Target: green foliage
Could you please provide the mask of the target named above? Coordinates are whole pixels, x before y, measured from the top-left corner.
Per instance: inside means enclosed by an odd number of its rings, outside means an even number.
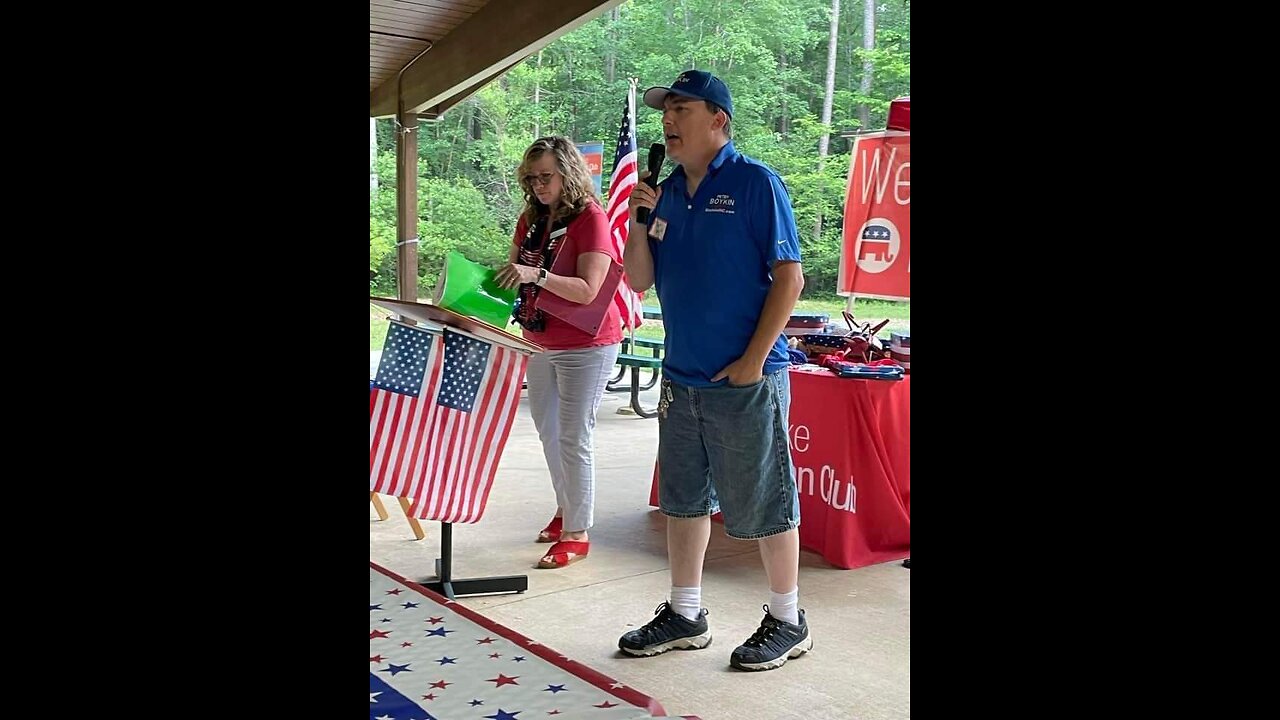
[[[445,257],[450,250],[457,250],[472,261],[493,267],[505,262],[510,246],[510,236],[499,228],[497,220],[486,204],[484,195],[464,177],[452,181],[429,179],[424,182],[419,204],[419,271],[420,295],[430,293],[444,264]]]
[[[851,142],[836,136],[840,130],[858,126],[860,104],[868,104],[870,129],[884,126],[889,101],[910,92],[910,3],[888,0],[877,5],[876,48],[866,52],[862,46],[864,0],[844,0],[841,5],[832,126],[820,126],[831,0],[756,0],[747,7],[734,0],[631,0],[565,35],[476,93],[419,130],[419,295],[428,294],[448,249],[456,249],[479,263],[504,262],[521,201],[514,175],[523,151],[537,135],[565,134],[580,142],[604,142],[604,186],[613,168],[612,147],[621,120],[630,76],[639,78],[637,95],[649,86],[669,83],[682,69],[709,69],[727,81],[735,100],[734,135],[737,148],[777,169],[791,195],[805,260],[806,296],[826,297],[834,290],[841,242],[842,209]],[[379,190],[370,196],[370,290],[395,294],[395,128],[393,120],[377,122]],[[642,149],[661,137],[660,113],[645,108],[637,96],[637,142]],[[874,62],[872,91],[866,97],[860,93],[864,57]],[[822,132],[833,133],[828,156],[820,166],[817,149]],[[822,233],[815,239],[813,228],[820,213],[823,218]]]
[[[448,251],[456,249],[471,260],[495,267],[505,261],[510,243],[510,233],[514,226],[502,227],[494,213],[488,198],[465,177],[448,180],[426,177],[422,161],[419,169],[418,188],[418,256],[419,298],[431,294]],[[382,152],[378,159],[379,187],[371,200],[370,225],[370,290],[379,294],[392,295],[396,293],[396,252],[394,155]],[[385,167],[391,170],[390,177],[385,179],[381,174]]]

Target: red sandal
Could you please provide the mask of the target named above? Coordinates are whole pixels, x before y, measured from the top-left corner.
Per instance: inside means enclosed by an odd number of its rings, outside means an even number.
[[[550,522],[539,534],[536,540],[537,543],[551,543],[558,542],[563,529],[563,516],[552,517],[554,518]]]
[[[589,552],[589,541],[562,541],[554,544],[543,558],[539,560],[537,567],[543,569],[556,569],[565,567],[587,556]]]

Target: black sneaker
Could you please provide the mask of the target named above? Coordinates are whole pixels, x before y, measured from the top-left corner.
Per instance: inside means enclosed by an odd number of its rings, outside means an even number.
[[[675,649],[699,649],[707,647],[713,639],[706,618],[708,611],[704,608],[700,610],[697,621],[691,621],[673,610],[668,602],[663,601],[655,611],[655,618],[640,628],[626,633],[619,639],[618,645],[621,650],[634,656],[651,656]]]
[[[768,604],[763,606],[765,615],[758,630],[741,645],[734,650],[731,656],[731,666],[740,670],[751,671],[769,670],[780,667],[790,658],[797,657],[810,650],[813,645],[803,610],[799,610],[799,624],[792,624],[778,619],[769,614]]]

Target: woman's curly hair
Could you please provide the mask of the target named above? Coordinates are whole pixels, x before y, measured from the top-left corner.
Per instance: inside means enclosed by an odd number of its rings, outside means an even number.
[[[517,169],[517,179],[523,192],[525,204],[522,213],[527,225],[532,226],[539,214],[547,207],[537,199],[530,182],[526,178],[530,173],[530,166],[546,153],[552,153],[562,180],[562,188],[558,208],[552,208],[557,218],[575,215],[586,209],[588,203],[596,202],[594,182],[585,158],[569,138],[562,136],[549,136],[535,140],[525,153],[522,161]]]

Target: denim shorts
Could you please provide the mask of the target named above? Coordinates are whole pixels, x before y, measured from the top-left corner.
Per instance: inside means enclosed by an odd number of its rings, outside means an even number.
[[[667,517],[690,518],[722,512],[726,534],[736,539],[755,539],[782,533],[799,525],[799,502],[787,439],[787,412],[789,404],[789,378],[785,367],[750,386],[687,387],[663,378],[662,396],[665,413],[659,412],[659,508]]]

